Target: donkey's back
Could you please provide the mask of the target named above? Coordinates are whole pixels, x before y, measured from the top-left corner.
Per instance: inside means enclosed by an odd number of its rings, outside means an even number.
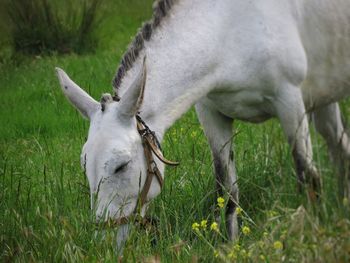
[[[219,91],[225,90],[227,86],[231,86],[231,91],[238,95],[233,101],[235,105],[241,105],[234,109],[222,109],[233,117],[249,120],[249,116],[244,116],[245,107],[252,106],[249,110],[258,112],[262,115],[275,115],[274,109],[267,109],[268,100],[274,98],[277,93],[284,89],[283,85],[293,85],[301,88],[306,109],[310,110],[339,100],[350,94],[350,1],[344,0],[329,1],[325,0],[283,1],[237,1],[230,11],[229,26],[226,19],[222,19],[223,26],[229,33],[225,32],[225,39],[222,44],[220,62],[224,60],[221,81],[218,86]],[[250,96],[245,96],[248,91]],[[254,119],[253,113],[250,120]],[[222,101],[222,97],[216,99]]]

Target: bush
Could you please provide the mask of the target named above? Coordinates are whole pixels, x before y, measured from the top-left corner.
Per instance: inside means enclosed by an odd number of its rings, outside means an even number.
[[[102,0],[78,0],[74,1],[64,0],[57,1],[47,0],[7,0],[5,7],[9,16],[12,42],[15,51],[34,55],[56,53],[69,53],[71,52],[80,53],[92,51],[97,47],[97,39],[93,31],[97,23],[97,11]]]

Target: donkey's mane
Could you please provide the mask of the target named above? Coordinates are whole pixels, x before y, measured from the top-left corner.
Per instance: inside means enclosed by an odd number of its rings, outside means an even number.
[[[123,78],[126,74],[128,70],[130,70],[134,63],[137,59],[144,46],[145,41],[149,41],[151,38],[154,31],[160,24],[163,18],[168,15],[169,11],[177,0],[157,0],[153,6],[153,16],[151,20],[143,24],[143,25],[139,30],[134,39],[123,56],[121,60],[120,65],[115,76],[113,80],[113,85],[115,93],[117,94],[117,91],[121,84]]]

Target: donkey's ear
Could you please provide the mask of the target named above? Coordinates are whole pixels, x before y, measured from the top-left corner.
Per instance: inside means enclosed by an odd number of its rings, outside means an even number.
[[[146,70],[145,57],[144,59],[142,68],[135,79],[131,86],[130,86],[122,97],[120,102],[120,106],[121,114],[122,114],[129,117],[134,117],[140,109],[143,99],[146,81],[147,74]]]
[[[69,78],[69,77],[61,68],[56,68],[56,72],[63,92],[74,107],[77,108],[84,117],[90,120],[93,113],[99,109],[99,103],[97,102],[83,90]]]

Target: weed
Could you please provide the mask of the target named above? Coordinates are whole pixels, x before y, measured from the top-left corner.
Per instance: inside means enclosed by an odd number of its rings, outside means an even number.
[[[69,52],[82,53],[88,51],[93,51],[97,45],[97,39],[93,31],[96,25],[97,13],[101,0],[59,1],[37,0],[7,0],[5,7],[10,18],[11,36],[15,51],[27,54],[36,55],[44,53],[49,54],[54,52],[61,53],[71,53]]]

